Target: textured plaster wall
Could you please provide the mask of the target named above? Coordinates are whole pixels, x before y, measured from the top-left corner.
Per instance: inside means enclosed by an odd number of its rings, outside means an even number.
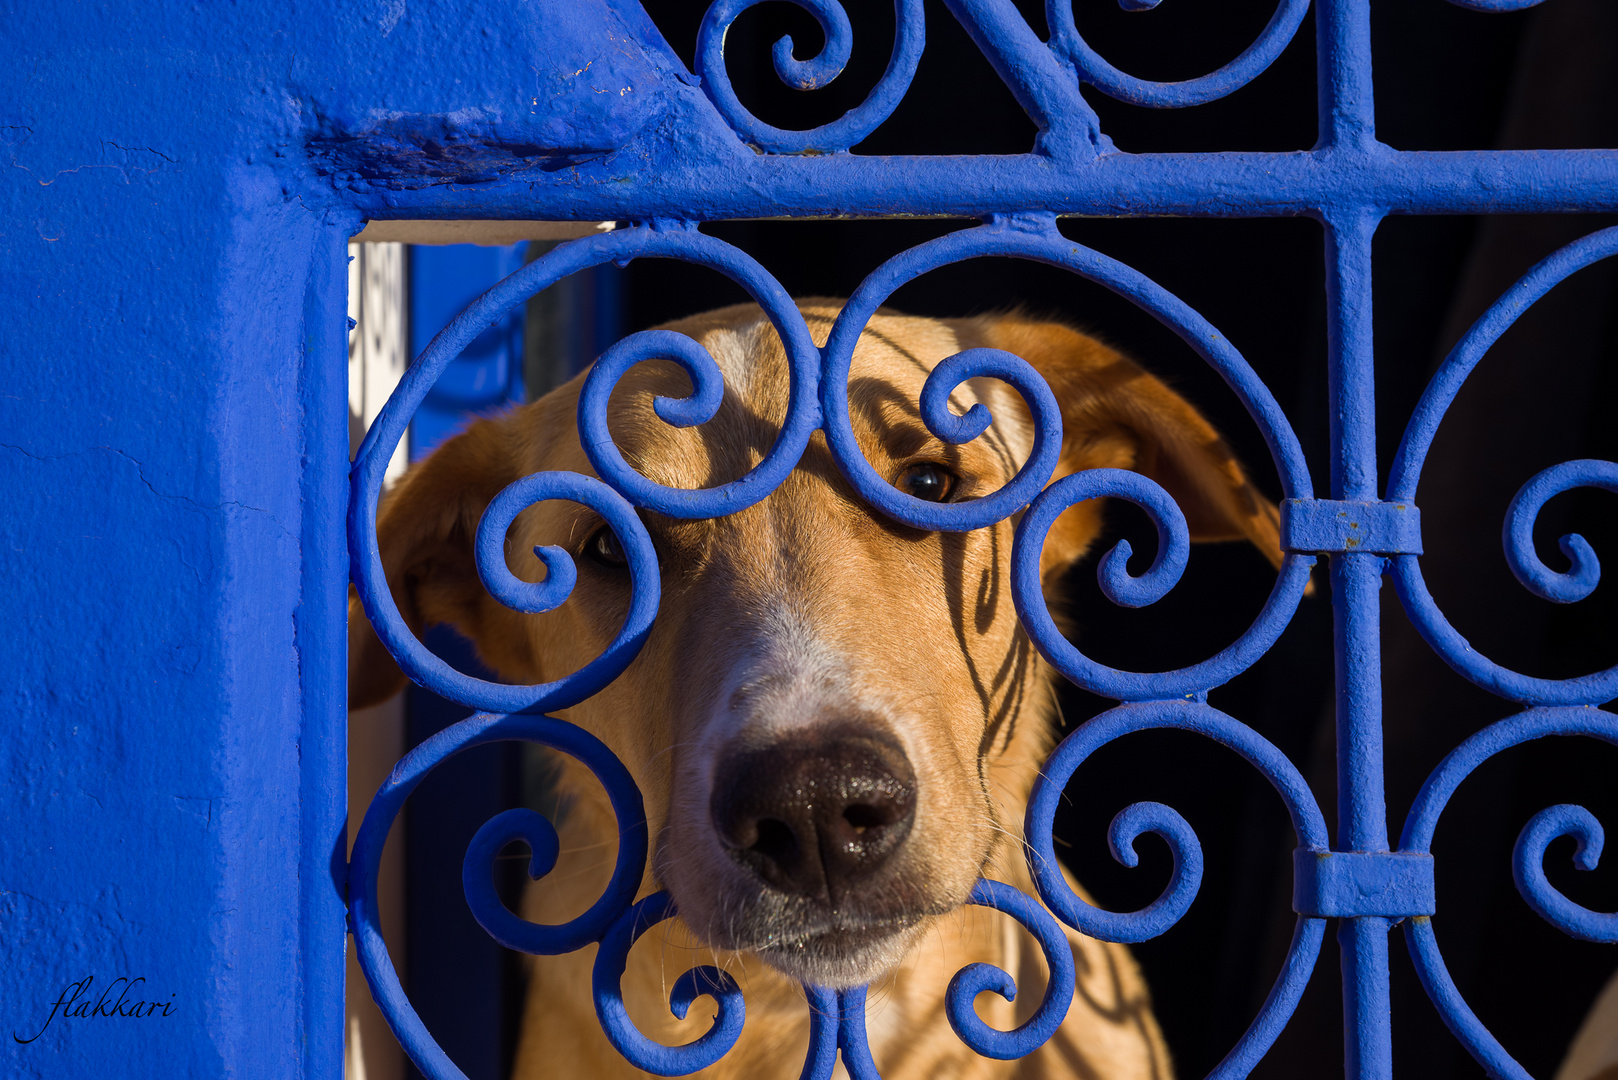
[[[508,174],[525,157],[556,168],[620,144],[648,121],[659,75],[600,0],[448,3],[428,0],[81,3],[7,3],[0,25],[0,743],[0,1076],[337,1076],[340,1068],[343,911],[334,858],[343,828],[342,608],[345,594],[344,241],[362,223],[352,193],[402,185],[420,190]],[[149,1016],[128,1016],[136,999],[168,1006]],[[119,978],[146,980],[119,1001]]]

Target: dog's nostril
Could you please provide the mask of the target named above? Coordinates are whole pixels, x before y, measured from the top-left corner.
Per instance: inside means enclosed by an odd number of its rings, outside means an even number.
[[[862,835],[871,829],[878,828],[891,824],[896,816],[891,807],[887,808],[862,803],[849,806],[843,813],[843,818],[857,833]]]
[[[915,813],[915,778],[906,757],[897,746],[865,729],[843,729],[811,733],[771,746],[727,756],[718,768],[710,809],[713,827],[732,856],[777,889],[836,902],[844,890],[878,872],[906,838]]]
[[[792,828],[783,821],[765,818],[759,821],[756,826],[757,838],[747,849],[756,852],[765,858],[780,863],[784,863],[798,854],[798,842]]]

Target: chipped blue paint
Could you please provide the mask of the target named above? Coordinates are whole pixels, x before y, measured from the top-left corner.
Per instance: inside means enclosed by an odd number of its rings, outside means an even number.
[[[1095,746],[1144,727],[1183,727],[1233,747],[1274,784],[1298,832],[1300,919],[1277,986],[1216,1075],[1246,1076],[1296,1006],[1333,913],[1339,913],[1349,1077],[1390,1076],[1387,930],[1401,920],[1424,984],[1446,1020],[1493,1076],[1524,1075],[1461,1000],[1442,963],[1424,867],[1437,817],[1457,784],[1494,752],[1549,734],[1618,740],[1613,717],[1590,707],[1618,696],[1618,668],[1569,680],[1536,680],[1483,659],[1448,625],[1420,578],[1416,487],[1427,446],[1466,375],[1520,311],[1567,274],[1618,249],[1610,231],[1572,244],[1531,271],[1468,334],[1434,379],[1379,494],[1369,295],[1372,235],[1386,214],[1618,211],[1618,151],[1404,152],[1376,140],[1367,0],[1322,0],[1315,6],[1321,125],[1316,147],[1292,153],[1120,154],[1080,89],[1170,108],[1227,95],[1265,69],[1302,23],[1303,0],[1278,0],[1272,21],[1231,65],[1184,84],[1152,84],[1114,69],[1082,40],[1059,2],[1047,46],[1006,0],[948,0],[943,14],[960,21],[1039,129],[1027,155],[875,158],[845,152],[897,106],[924,43],[919,4],[898,0],[902,32],[879,88],[845,120],[803,135],[766,129],[727,95],[721,30],[744,0],[710,11],[696,72],[687,71],[634,0],[432,0],[205,6],[155,0],[79,9],[23,5],[0,24],[7,69],[0,103],[6,386],[0,397],[0,526],[6,553],[3,762],[0,886],[6,1076],[125,1075],[132,1060],[160,1060],[171,1075],[338,1076],[346,884],[365,968],[415,1059],[434,1077],[458,1075],[410,1014],[373,931],[375,853],[408,785],[441,757],[483,738],[530,738],[593,754],[567,725],[533,716],[476,716],[407,760],[344,867],[343,634],[347,579],[342,266],[345,241],[367,219],[528,217],[646,223],[562,247],[496,286],[430,347],[367,441],[352,476],[354,577],[385,639],[417,679],[501,713],[554,708],[598,690],[633,655],[656,598],[595,667],[541,688],[454,684],[403,630],[377,572],[371,522],[383,462],[441,367],[515,302],[579,268],[659,253],[720,266],[762,299],[793,346],[793,423],[749,481],[694,495],[640,486],[598,446],[611,486],[533,478],[509,492],[488,530],[541,496],[590,500],[618,529],[640,584],[656,579],[630,504],[704,517],[762,499],[823,429],[843,471],[881,511],[904,521],[926,513],[870,482],[846,433],[846,353],[869,311],[907,277],[983,253],[1039,259],[1109,285],[1172,326],[1229,381],[1265,433],[1286,490],[1290,554],[1268,604],[1241,639],[1210,660],[1167,674],[1095,666],[1056,633],[1027,569],[1055,511],[1099,493],[1139,501],[1165,537],[1162,565],[1132,579],[1122,549],[1102,564],[1109,597],[1146,604],[1173,587],[1184,521],[1156,485],[1091,473],[1049,487],[1043,460],[1001,499],[926,526],[967,529],[1020,510],[1017,605],[1037,646],[1068,677],[1122,703],[1072,734],[1053,758],[1027,822],[1042,900],[1069,924],[1124,941],[1162,933],[1196,898],[1197,837],[1170,807],[1139,803],[1114,822],[1113,853],[1128,864],[1134,837],[1151,830],[1169,840],[1177,865],[1160,901],[1135,914],[1096,911],[1053,876],[1049,804]],[[1136,273],[1057,238],[1054,215],[1314,216],[1326,230],[1332,445],[1328,501],[1316,499],[1289,423],[1231,345],[1182,303]],[[1287,625],[1317,554],[1330,554],[1338,665],[1339,832],[1334,841],[1294,766],[1241,723],[1203,705],[1207,691],[1252,663]],[[986,224],[896,258],[863,286],[824,351],[815,349],[768,271],[694,230],[719,217],[964,216]],[[1466,678],[1526,710],[1472,737],[1435,771],[1392,848],[1382,793],[1378,591],[1385,573],[1428,642]],[[1611,463],[1576,461],[1541,474],[1514,501],[1503,535],[1514,571],[1536,593],[1564,602],[1588,590],[1599,570],[1588,544],[1564,537],[1573,570],[1554,573],[1534,557],[1530,529],[1544,499],[1575,485],[1614,486]],[[1552,837],[1574,835],[1583,867],[1599,854],[1600,825],[1576,807],[1550,807],[1526,825],[1512,864],[1524,898],[1554,926],[1586,938],[1612,940],[1612,916],[1579,908],[1546,883],[1541,862]],[[864,1027],[864,990],[812,989],[808,1076],[876,1073]],[[526,949],[576,943],[512,925],[483,887],[495,842],[519,833],[543,848],[547,825],[497,818],[467,856],[468,895],[493,934]],[[141,979],[164,1015],[50,1024],[51,1004],[87,980]],[[996,1056],[1024,1054],[1050,1033],[1047,1010],[1014,1034],[979,1031],[962,1001],[972,988],[1013,989],[996,974],[965,972],[949,1016],[968,1044]],[[597,973],[597,1001],[621,1048],[648,1068],[684,1070],[732,1037],[725,1017],[700,1050],[645,1047],[614,1021],[611,971]],[[802,0],[831,31],[822,57],[775,54],[776,70],[807,87],[835,78],[848,42],[835,0]],[[669,909],[634,908],[617,887],[576,934],[617,943]],[[1009,380],[1038,408],[1047,393],[1014,356],[963,355],[938,383],[982,373]],[[539,591],[484,568],[491,590],[521,609],[561,602],[565,556],[550,555],[556,580]],[[976,896],[1049,936],[1043,908],[984,885]],[[935,431],[970,439],[983,418],[949,416],[938,395],[920,404]],[[703,396],[659,407],[670,423],[697,422],[711,401]],[[1330,523],[1347,506],[1366,508],[1371,544]],[[638,795],[612,780],[629,837],[639,828]],[[714,985],[696,973],[676,982],[675,1008]],[[714,390],[709,361],[681,352],[699,390]],[[1521,8],[1529,0],[1455,0],[1480,11]]]
[[[1422,554],[1419,508],[1409,503],[1312,499],[1286,499],[1279,505],[1281,548],[1286,551],[1333,553],[1364,552],[1378,554]]]

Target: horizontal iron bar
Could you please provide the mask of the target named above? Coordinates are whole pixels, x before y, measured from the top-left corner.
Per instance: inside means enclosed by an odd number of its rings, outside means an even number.
[[[1280,505],[1280,543],[1284,551],[1315,554],[1322,553],[1422,554],[1419,508],[1411,504],[1385,501],[1347,501],[1316,499],[1286,499]]]
[[[1376,144],[1372,149],[1341,148],[1283,153],[1111,154],[1071,165],[1046,156],[900,157],[766,155],[749,150],[692,161],[625,151],[547,173],[538,168],[477,184],[413,175],[373,178],[334,176],[345,200],[366,219],[415,218],[574,220],[673,218],[692,220],[817,217],[984,217],[992,213],[1049,212],[1070,216],[1254,217],[1322,214],[1326,208],[1363,207],[1404,214],[1441,214],[1618,211],[1618,150],[1402,152]]]
[[[1299,848],[1294,851],[1295,868],[1293,909],[1305,916],[1348,918],[1368,916],[1399,918],[1436,914],[1434,859],[1430,854],[1403,852],[1337,852]]]

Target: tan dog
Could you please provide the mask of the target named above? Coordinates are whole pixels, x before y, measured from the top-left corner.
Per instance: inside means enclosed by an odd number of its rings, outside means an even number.
[[[856,499],[817,433],[793,475],[762,503],[723,519],[685,522],[644,514],[661,562],[664,600],[646,647],[615,684],[562,716],[599,736],[624,762],[645,795],[654,852],[641,895],[668,888],[681,915],[651,932],[632,953],[623,988],[631,1014],[648,1035],[674,1045],[700,1035],[712,1013],[675,1021],[666,1008],[668,987],[696,962],[720,963],[740,980],[746,997],[746,1026],[737,1047],[709,1072],[719,1077],[796,1077],[805,1056],[808,1014],[798,979],[839,987],[873,980],[868,1022],[874,1059],[885,1077],[1169,1077],[1171,1064],[1128,950],[1069,932],[1079,986],[1064,1025],[1043,1049],[1017,1063],[980,1059],[949,1030],[942,1001],[950,977],[972,960],[997,964],[1020,984],[1015,1006],[985,994],[979,1013],[1001,1029],[1023,1021],[1040,1002],[1046,967],[1034,941],[1006,916],[962,904],[980,874],[1033,893],[1020,838],[1029,787],[1053,742],[1051,673],[1019,626],[1008,589],[1013,522],[964,534],[929,533],[893,524]],[[900,488],[922,498],[957,500],[989,494],[1009,481],[1032,447],[1031,420],[1014,390],[990,379],[964,384],[951,399],[957,412],[983,401],[995,425],[972,444],[950,447],[926,431],[916,406],[926,374],[942,359],[969,346],[993,346],[1021,355],[1047,379],[1063,407],[1062,475],[1096,466],[1138,469],[1166,487],[1185,511],[1195,540],[1248,539],[1279,560],[1275,508],[1254,491],[1216,433],[1186,402],[1116,352],[1066,327],[1010,315],[943,322],[882,312],[872,319],[853,356],[851,418],[867,460]],[[519,477],[546,469],[592,473],[574,424],[581,378],[536,402],[474,425],[410,472],[382,506],[380,545],[394,599],[414,629],[442,621],[460,629],[501,677],[526,684],[559,678],[600,654],[622,624],[630,583],[615,541],[589,509],[551,501],[524,511],[507,536],[508,563],[519,578],[540,578],[534,545],[559,544],[576,555],[578,586],[562,608],[537,617],[505,609],[479,586],[470,543],[488,500]],[[701,428],[673,429],[652,413],[653,395],[686,396],[689,380],[668,361],[639,365],[611,397],[610,430],[627,460],[655,482],[704,488],[741,475],[769,450],[785,410],[787,374],[779,338],[755,306],[734,306],[669,325],[704,344],[726,375],[721,413]],[[638,1075],[606,1042],[590,1006],[591,948],[534,962],[516,1075],[525,1078]],[[568,806],[558,869],[530,890],[524,917],[553,924],[578,914],[600,894],[613,860],[617,832],[600,786],[571,760],[559,763]],[[354,604],[351,616],[351,694],[354,707],[391,695],[403,680]],[[1101,528],[1099,504],[1071,508],[1053,528],[1040,565],[1048,584],[1084,553]],[[840,302],[801,303],[815,340],[824,343]]]

